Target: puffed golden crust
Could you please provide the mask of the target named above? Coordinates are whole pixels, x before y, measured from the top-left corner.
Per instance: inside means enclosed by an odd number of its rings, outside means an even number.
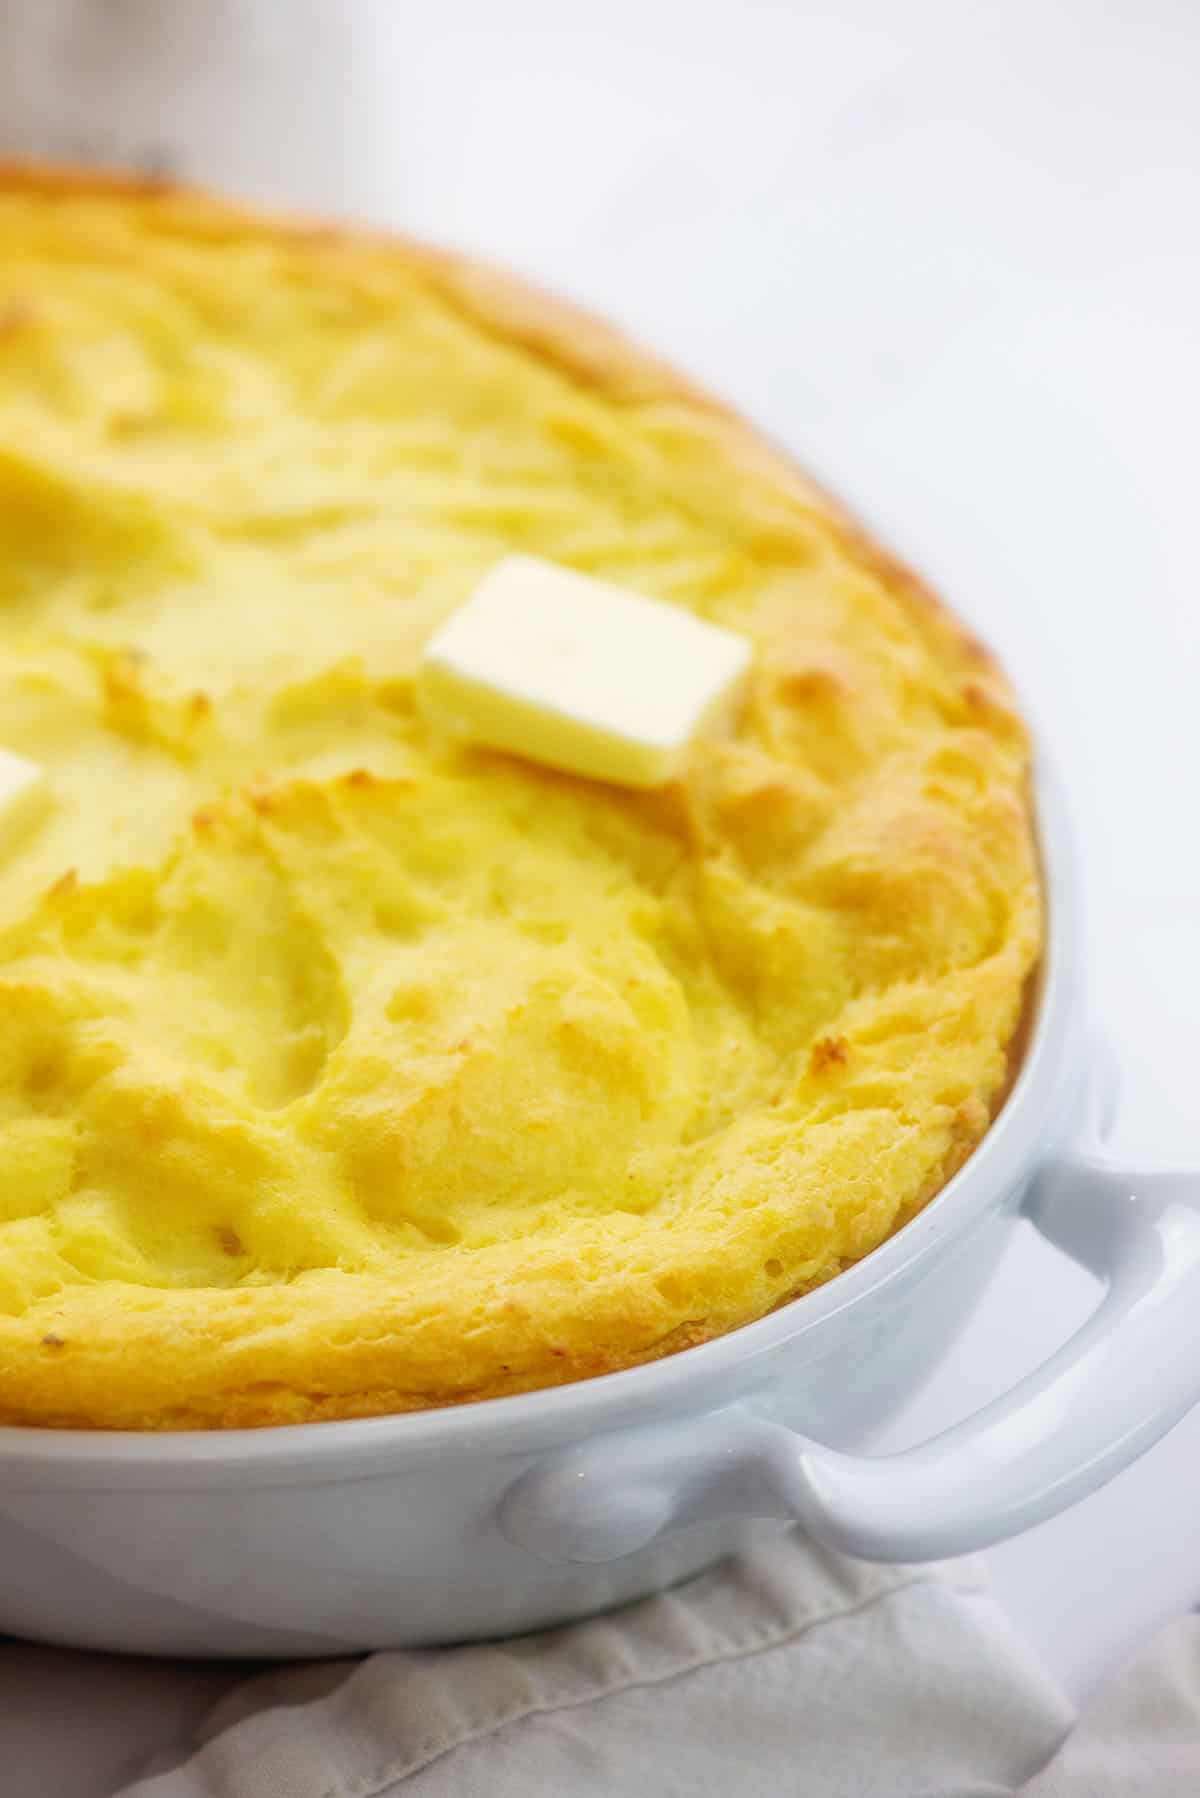
[[[0,1417],[13,1423],[143,1429],[250,1426],[408,1410],[536,1388],[630,1366],[745,1324],[867,1254],[928,1201],[977,1144],[1003,1091],[1042,931],[1024,731],[1001,672],[925,590],[747,426],[599,322],[468,259],[339,228],[265,218],[188,191],[76,171],[0,168],[0,742],[48,767],[54,810],[0,859]],[[681,781],[658,795],[625,793],[441,741],[411,704],[419,646],[496,557],[517,546],[684,604],[755,638],[756,679],[737,733],[698,744]]]

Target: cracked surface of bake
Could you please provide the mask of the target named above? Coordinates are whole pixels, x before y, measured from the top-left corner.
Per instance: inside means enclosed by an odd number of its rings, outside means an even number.
[[[238,1426],[395,1411],[526,1389],[620,1368],[742,1325],[867,1253],[933,1195],[981,1137],[997,1099],[1041,934],[1023,729],[999,671],[926,596],[748,429],[602,327],[473,264],[389,242],[261,220],[185,194],[12,170],[0,180],[0,741],[49,768],[54,810],[0,865],[0,1419],[128,1428]],[[499,555],[525,549],[664,598],[753,636],[758,660],[737,734],[699,744],[675,787],[639,796],[443,742],[414,711],[411,679],[420,645]]]

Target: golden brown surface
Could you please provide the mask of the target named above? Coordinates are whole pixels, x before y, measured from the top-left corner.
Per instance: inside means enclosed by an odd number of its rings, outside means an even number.
[[[263,221],[188,194],[13,173],[0,182],[0,742],[50,769],[55,810],[0,866],[0,1415],[10,1420],[138,1428],[257,1424],[405,1409],[539,1386],[635,1363],[746,1322],[868,1252],[934,1194],[987,1128],[1039,942],[1039,898],[1026,800],[1027,742],[1001,676],[940,610],[747,429],[600,326],[473,265],[400,245]],[[412,706],[418,648],[494,559],[516,547],[614,579],[752,635],[759,655],[750,705],[737,737],[698,744],[683,782],[658,795],[630,794],[443,742]]]

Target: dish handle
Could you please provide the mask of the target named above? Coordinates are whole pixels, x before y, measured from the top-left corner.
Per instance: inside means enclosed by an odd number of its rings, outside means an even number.
[[[1004,1395],[933,1439],[898,1453],[873,1457],[836,1451],[759,1415],[743,1402],[673,1424],[635,1428],[557,1454],[525,1473],[502,1499],[500,1522],[511,1541],[552,1561],[602,1562],[629,1554],[675,1527],[741,1517],[794,1519],[825,1545],[866,1559],[919,1561],[975,1551],[1013,1535],[1063,1510],[1116,1474],[1171,1428],[1200,1398],[1200,1169],[1130,1166],[1103,1150],[1087,1149],[1054,1159],[1034,1177],[1022,1209],[1048,1241],[1104,1280],[1107,1291],[1095,1311],[1058,1351]]]

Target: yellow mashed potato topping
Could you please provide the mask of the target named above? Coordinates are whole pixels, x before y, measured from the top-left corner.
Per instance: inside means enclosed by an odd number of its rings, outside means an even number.
[[[936,1192],[983,1134],[1003,1086],[1040,933],[1024,732],[998,671],[921,592],[748,430],[603,329],[470,264],[383,242],[260,221],[193,196],[11,174],[0,185],[0,744],[47,769],[51,809],[0,857],[0,1417],[11,1422],[138,1428],[258,1424],[401,1410],[526,1389],[633,1364],[748,1322],[867,1254]],[[420,648],[495,561],[516,549],[618,582],[752,637],[756,672],[738,732],[698,742],[680,781],[648,795],[573,778],[444,739],[413,704]]]

